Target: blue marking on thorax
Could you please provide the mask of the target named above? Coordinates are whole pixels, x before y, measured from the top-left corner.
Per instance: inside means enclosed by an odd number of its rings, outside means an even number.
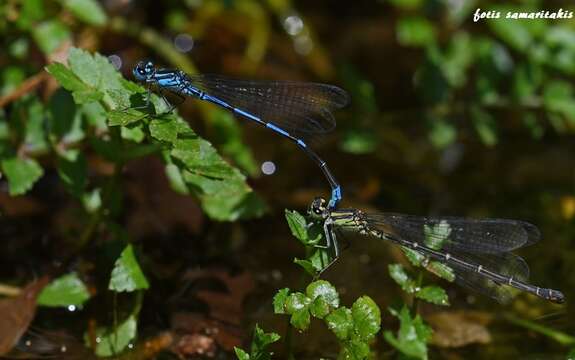
[[[159,79],[157,80],[158,86],[163,87],[172,87],[177,86],[179,85],[179,81],[177,79],[171,78],[166,78],[164,79]]]
[[[271,123],[266,123],[266,127],[267,127],[287,137],[291,137],[291,135],[287,132]]]

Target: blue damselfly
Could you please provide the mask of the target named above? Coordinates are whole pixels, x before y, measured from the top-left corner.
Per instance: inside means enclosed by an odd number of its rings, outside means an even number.
[[[540,239],[540,233],[536,226],[522,221],[503,219],[469,219],[458,217],[422,217],[392,213],[367,213],[357,209],[345,209],[333,210],[328,208],[326,200],[321,198],[315,198],[310,207],[309,213],[312,218],[322,223],[326,242],[325,248],[333,249],[333,260],[325,268],[329,267],[341,255],[336,237],[338,230],[356,233],[388,241],[419,254],[427,260],[436,261],[447,266],[452,272],[456,282],[503,302],[511,297],[504,285],[528,292],[544,299],[558,303],[564,302],[564,296],[560,291],[536,286],[527,283],[530,269],[522,258],[511,253],[511,251],[536,242]]]
[[[320,167],[331,187],[332,191],[329,207],[334,209],[341,199],[341,187],[329,169],[325,161],[318,156],[307,144],[308,140],[333,130],[335,123],[332,111],[348,104],[349,96],[344,90],[332,85],[316,83],[288,81],[268,81],[234,80],[215,75],[203,74],[192,76],[178,70],[162,69],[156,68],[152,62],[139,62],[132,71],[138,81],[145,82],[148,88],[148,105],[152,85],[156,85],[159,91],[166,90],[182,97],[189,96],[210,102],[268,128],[294,142],[308,154]]]

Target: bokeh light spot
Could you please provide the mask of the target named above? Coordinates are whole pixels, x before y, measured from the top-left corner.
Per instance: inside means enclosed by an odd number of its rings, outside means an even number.
[[[188,52],[193,49],[194,43],[193,37],[188,34],[178,34],[174,39],[174,45],[178,51],[183,52]]]

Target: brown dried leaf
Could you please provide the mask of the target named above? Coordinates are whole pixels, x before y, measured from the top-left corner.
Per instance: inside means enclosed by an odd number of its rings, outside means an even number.
[[[492,316],[487,313],[475,311],[446,311],[436,313],[426,316],[426,320],[433,328],[433,337],[430,343],[442,347],[462,347],[473,343],[484,344],[491,342],[491,336],[487,326],[492,320]]]
[[[17,297],[0,300],[0,355],[5,355],[13,348],[28,328],[35,315],[36,307],[36,300],[38,295],[50,279],[46,276],[26,286]]]
[[[247,272],[234,276],[230,275],[227,271],[219,270],[195,270],[185,273],[184,278],[192,281],[203,278],[214,278],[224,283],[229,291],[222,292],[211,290],[202,290],[196,291],[196,297],[202,300],[209,306],[211,317],[233,324],[239,325],[241,322],[243,302],[245,298],[255,287],[255,283],[252,276]]]
[[[53,330],[46,330],[34,329],[28,331],[24,337],[20,341],[18,347],[9,353],[9,358],[16,359],[39,359],[52,358],[64,360],[94,360],[98,359],[91,349],[87,348],[80,340],[65,331]]]
[[[173,330],[180,334],[187,335],[204,335],[214,339],[219,346],[227,351],[232,351],[234,347],[242,345],[242,332],[240,328],[214,319],[210,319],[201,314],[189,313],[178,313],[173,316],[171,321]]]
[[[138,343],[134,349],[126,353],[118,358],[118,360],[128,360],[139,359],[137,360],[156,359],[159,353],[170,348],[174,342],[174,335],[170,332],[162,332],[155,336]]]
[[[29,196],[20,196],[14,197],[10,196],[5,192],[0,192],[0,207],[4,216],[11,217],[26,216],[30,216],[37,215],[41,213],[46,210],[45,206],[37,200]]]
[[[178,355],[182,357],[198,355],[203,356],[210,357],[214,357],[216,352],[216,347],[214,339],[208,336],[199,334],[194,334],[190,335],[185,335],[180,338],[175,347],[175,351]]]

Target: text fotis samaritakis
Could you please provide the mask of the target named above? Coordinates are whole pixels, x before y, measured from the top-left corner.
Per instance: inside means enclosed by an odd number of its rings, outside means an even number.
[[[545,10],[532,12],[512,11],[503,12],[490,10],[486,11],[477,8],[474,14],[473,21],[476,22],[483,19],[510,19],[514,20],[533,19],[572,19],[574,16],[572,11],[568,11],[561,9],[554,11]]]

